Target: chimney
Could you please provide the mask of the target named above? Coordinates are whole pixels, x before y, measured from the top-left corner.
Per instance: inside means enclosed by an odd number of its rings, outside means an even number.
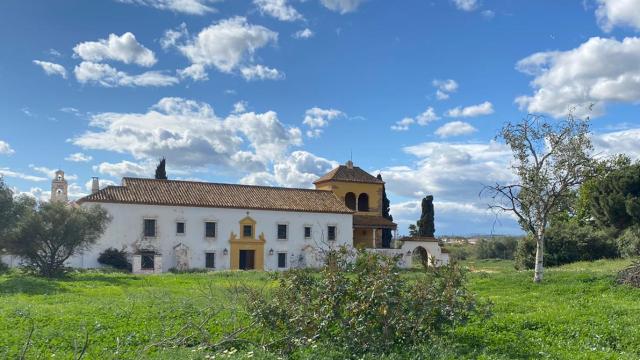
[[[346,164],[347,168],[352,169],[353,169],[353,162],[350,160],[346,162]]]
[[[92,194],[97,192],[100,190],[99,187],[99,178],[97,177],[92,177],[92,185],[91,192]]]

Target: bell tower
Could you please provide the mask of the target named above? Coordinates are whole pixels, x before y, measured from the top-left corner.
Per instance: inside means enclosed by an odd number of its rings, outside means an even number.
[[[64,177],[64,171],[60,170],[55,172],[55,176],[52,181],[51,192],[51,201],[57,201],[68,202],[68,186],[67,182]]]

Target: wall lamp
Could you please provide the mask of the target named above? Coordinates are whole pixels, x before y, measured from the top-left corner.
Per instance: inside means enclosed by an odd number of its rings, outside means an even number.
[[[271,248],[268,253],[270,254],[268,255],[273,255],[274,254],[274,250]]]
[[[227,248],[224,248],[223,253],[224,256],[228,255],[228,251]]]

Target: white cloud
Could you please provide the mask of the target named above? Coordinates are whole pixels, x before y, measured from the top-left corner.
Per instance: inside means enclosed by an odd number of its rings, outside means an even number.
[[[629,27],[639,31],[640,29],[640,5],[637,0],[596,0],[599,4],[595,13],[599,26],[606,32],[612,31],[614,27]]]
[[[255,65],[241,68],[241,73],[244,78],[249,81],[256,80],[278,80],[284,78],[284,74],[277,70],[278,69],[270,68],[259,64]]]
[[[208,80],[208,75],[203,65],[201,64],[192,64],[186,68],[177,70],[178,75],[181,79],[190,78],[195,81],[204,81]]]
[[[64,159],[71,162],[88,162],[92,160],[92,156],[79,152],[71,154]]]
[[[46,181],[50,179],[44,177],[25,174],[21,172],[14,171],[9,168],[5,167],[0,167],[0,176],[5,177],[16,178],[31,181],[37,182]]]
[[[166,157],[173,169],[203,169],[209,167],[239,172],[264,171],[271,162],[284,157],[290,147],[302,145],[301,131],[297,128],[288,127],[281,123],[275,112],[232,114],[225,118],[218,118],[209,104],[178,98],[164,98],[144,113],[101,113],[92,116],[90,124],[94,129],[72,139],[72,143],[85,149],[103,150],[132,155],[138,161],[155,161],[161,157]],[[126,169],[133,169],[130,162]]]
[[[211,0],[115,0],[122,3],[133,4],[152,7],[161,10],[166,10],[183,13],[191,15],[203,15],[209,13],[216,12],[216,9],[207,4],[210,4],[216,2]]]
[[[306,39],[310,38],[314,36],[314,32],[310,29],[309,28],[305,28],[305,29],[295,32],[292,36],[297,39]]]
[[[457,82],[453,79],[441,80],[435,79],[432,81],[432,85],[437,88],[436,95],[437,100],[445,100],[449,98],[451,94],[456,92],[459,86]]]
[[[73,49],[75,54],[85,61],[94,62],[98,62],[110,60],[120,61],[127,64],[135,64],[146,67],[153,66],[157,61],[155,55],[152,51],[140,44],[132,33],[127,32],[122,35],[110,34],[108,39],[101,39],[97,41],[90,41],[77,44]]]
[[[98,165],[93,166],[93,170],[116,178],[127,177],[150,177],[154,174],[155,167],[154,163],[150,161],[140,164],[124,160],[118,163],[113,163],[103,162]]]
[[[15,152],[7,142],[0,140],[0,154],[9,155],[14,154]]]
[[[468,123],[460,121],[454,121],[445,124],[437,129],[434,133],[443,138],[455,136],[466,135],[473,133],[477,131],[477,129]]]
[[[287,3],[287,0],[253,0],[254,3],[258,8],[261,14],[270,16],[282,21],[293,21],[305,19],[297,10]]]
[[[307,131],[307,136],[312,137],[319,137],[322,132],[321,128],[327,127],[330,123],[332,121],[339,118],[345,117],[347,115],[345,113],[339,110],[335,109],[323,109],[318,107],[314,107],[306,110],[304,119],[303,124],[308,126],[311,130]]]
[[[55,172],[59,169],[52,169],[47,167],[41,166],[36,166],[32,164],[29,164],[29,168],[44,175],[49,179],[54,179],[55,177]],[[77,175],[65,173],[65,179],[69,181],[72,181],[77,180],[78,176]]]
[[[250,60],[258,49],[277,42],[278,34],[262,26],[249,24],[245,17],[235,17],[228,19],[222,20],[217,23],[205,28],[196,36],[183,44],[176,44],[179,50],[194,64],[200,64],[205,67],[212,66],[225,73],[229,73]]]
[[[67,78],[67,74],[66,70],[62,65],[50,62],[37,60],[33,60],[33,63],[39,66],[44,70],[47,75],[58,75],[66,79]]]
[[[149,71],[136,75],[130,75],[122,71],[116,69],[107,64],[96,63],[84,61],[75,67],[74,72],[77,81],[84,84],[89,83],[97,84],[106,87],[114,87],[125,86],[132,87],[136,86],[143,87],[161,87],[174,85],[179,82],[178,78],[163,73],[158,71]]]
[[[248,104],[247,101],[239,101],[234,104],[234,108],[232,112],[235,114],[244,113],[247,111]]]
[[[483,186],[497,182],[506,183],[515,180],[510,165],[512,156],[508,146],[492,141],[487,143],[472,143],[428,142],[403,148],[404,152],[417,158],[416,162],[409,166],[405,165],[383,168],[381,172],[387,191],[409,201],[392,203],[391,212],[395,221],[405,226],[400,227],[401,232],[406,232],[406,225],[419,219],[420,207],[419,199],[429,194],[435,195],[436,227],[439,234],[464,231],[465,224],[461,224],[460,219],[468,219],[479,223],[473,226],[473,231],[491,231],[495,218],[493,214],[486,211],[488,200],[478,196]],[[508,230],[499,227],[498,231],[506,231],[513,232],[518,230],[517,224],[508,217],[504,217]]]
[[[163,49],[168,49],[177,45],[180,40],[188,36],[189,35],[186,23],[182,22],[176,29],[172,29],[166,30],[163,36],[160,40],[160,44]]]
[[[578,107],[575,115],[582,116],[588,115],[595,116],[603,115],[606,102],[636,103],[640,101],[640,38],[634,37],[626,38],[622,41],[594,37],[574,49],[563,51],[552,51],[536,53],[518,62],[517,69],[524,73],[535,76],[532,82],[534,94],[530,96],[521,96],[516,99],[521,108],[533,113],[547,113],[557,117],[564,116],[572,107]],[[592,103],[593,112],[586,111]]]
[[[411,125],[415,123],[415,119],[408,117],[407,117],[400,120],[395,123],[396,124],[391,126],[391,129],[395,131],[407,131]]]
[[[263,172],[253,173],[241,179],[240,182],[245,184],[264,185],[279,185],[289,187],[308,188],[313,186],[314,181],[334,168],[338,166],[337,162],[326,159],[305,151],[294,151],[287,157],[275,163],[273,167],[273,173]]]
[[[343,14],[356,11],[360,5],[365,1],[363,0],[320,0],[321,4],[330,10]]]
[[[594,147],[594,151],[597,156],[612,156],[618,154],[625,154],[631,158],[636,160],[640,160],[640,128],[634,128],[625,130],[593,135],[591,138]]]
[[[488,115],[494,113],[494,111],[492,103],[488,101],[483,102],[483,103],[462,108],[458,107],[451,109],[447,111],[446,116],[451,117],[475,117],[484,115]]]
[[[476,10],[479,6],[478,1],[476,0],[452,0],[454,4],[459,10],[466,11],[472,11]]]
[[[441,119],[436,113],[433,107],[428,107],[425,111],[418,115],[414,118],[406,117],[398,121],[393,125],[391,127],[392,130],[397,131],[405,131],[409,129],[410,125],[415,124],[422,126],[424,126],[432,122]]]

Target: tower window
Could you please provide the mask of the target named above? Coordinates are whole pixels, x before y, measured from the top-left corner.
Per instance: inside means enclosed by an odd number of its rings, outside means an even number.
[[[356,197],[354,193],[352,192],[350,192],[345,195],[345,204],[348,208],[352,210],[356,210]]]
[[[246,237],[252,237],[253,235],[253,226],[251,225],[243,225],[243,236]]]
[[[363,193],[359,195],[358,200],[358,211],[369,211],[369,199],[368,194],[364,193]]]

